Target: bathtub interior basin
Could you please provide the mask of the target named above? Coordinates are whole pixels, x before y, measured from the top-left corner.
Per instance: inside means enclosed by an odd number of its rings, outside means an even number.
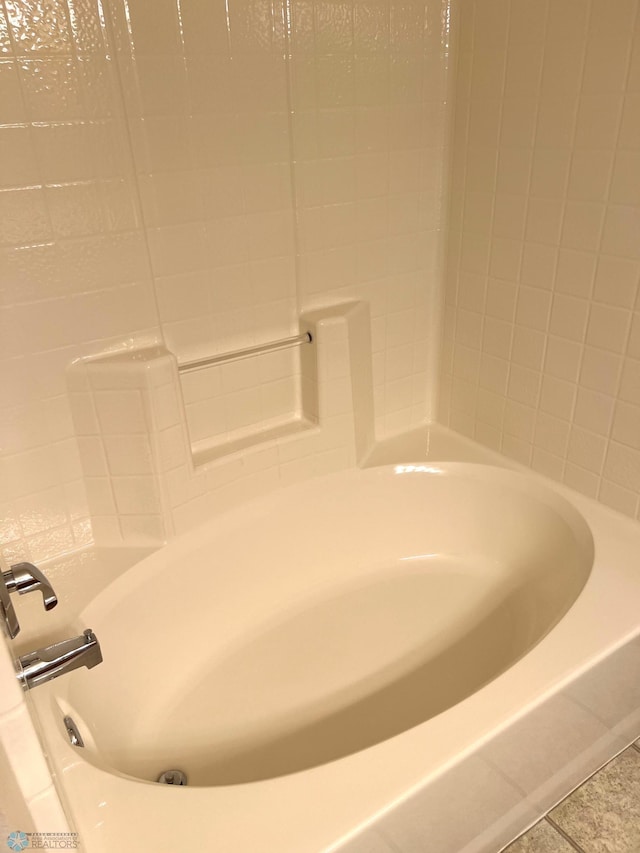
[[[583,517],[556,492],[517,472],[466,463],[427,465],[418,463],[344,472],[288,488],[226,513],[142,561],[105,590],[79,617],[99,636],[105,661],[89,673],[80,671],[60,680],[51,694],[57,716],[72,715],[84,738],[83,758],[109,772],[152,782],[168,767],[185,770],[191,786],[226,786],[279,777],[331,762],[401,734],[457,704],[503,673],[540,641],[569,609],[586,583],[593,561],[593,541]]]

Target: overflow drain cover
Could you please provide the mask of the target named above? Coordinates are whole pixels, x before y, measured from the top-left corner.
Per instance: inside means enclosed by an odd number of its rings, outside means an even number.
[[[167,770],[160,774],[157,780],[158,783],[183,786],[187,785],[187,777],[185,773],[179,770]]]
[[[70,743],[74,746],[84,748],[84,741],[75,722],[71,716],[64,716],[64,723]]]

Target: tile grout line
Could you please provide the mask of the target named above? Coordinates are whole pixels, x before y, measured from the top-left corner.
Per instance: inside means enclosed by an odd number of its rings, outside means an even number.
[[[547,814],[544,820],[560,835],[566,840],[577,853],[585,853],[582,847],[581,847],[556,823],[554,819]]]
[[[473,416],[473,439],[479,441],[478,434],[478,402],[480,391],[485,390],[481,384],[481,377],[480,368],[485,351],[484,347],[486,338],[487,300],[491,267],[491,257],[492,253],[491,244],[495,219],[496,202],[499,188],[498,178],[501,158],[501,142],[505,108],[505,101],[508,64],[508,48],[511,29],[511,6],[509,2],[506,17],[506,27],[504,60],[502,64],[503,72],[500,88],[500,94],[498,118],[498,131],[495,156],[496,165],[495,182],[495,188],[492,194],[491,211],[488,217],[489,227],[489,248],[485,270],[482,277],[486,279],[482,304],[479,350],[478,354],[479,366],[477,379],[474,383],[476,388]],[[509,350],[510,357],[507,368],[507,375],[505,381],[505,395],[508,391],[511,368],[511,357],[515,331],[511,332]],[[469,94],[471,105],[473,88],[473,69],[477,62],[476,53],[472,62]],[[502,437],[504,421],[504,409],[503,407],[500,425],[500,435],[498,441],[498,448],[502,447]],[[513,313],[514,323],[518,304],[516,300]],[[474,18],[474,52],[475,47],[476,14]],[[520,256],[520,265],[522,262],[524,246]],[[465,194],[468,193],[465,175]],[[464,222],[462,227],[464,232]]]
[[[575,247],[567,246],[564,242],[567,212],[571,203],[570,189],[571,183],[571,175],[576,157],[580,104],[584,91],[584,82],[589,46],[589,38],[592,15],[592,7],[590,2],[586,10],[583,50],[581,54],[579,87],[576,96],[578,108],[576,112],[571,131],[571,147],[569,157],[569,168],[566,180],[565,195],[561,202],[561,212],[560,234],[558,238],[558,254],[552,291],[551,311],[553,310],[558,293],[556,282],[562,249],[576,251]],[[575,415],[585,355],[586,343],[592,306],[592,295],[595,285],[596,270],[594,269],[590,286],[589,297],[586,301],[586,313],[584,329],[580,339],[577,377],[572,383],[575,393],[570,408],[570,414],[568,420],[570,427],[567,439],[567,445],[561,459],[561,477],[559,481],[565,484],[565,478],[568,464],[573,464],[569,458],[569,447],[572,433],[575,427]],[[604,229],[604,215],[598,240],[598,248]],[[600,485],[599,478],[596,493]],[[604,468],[604,460],[601,467]],[[536,424],[538,418],[536,413]]]

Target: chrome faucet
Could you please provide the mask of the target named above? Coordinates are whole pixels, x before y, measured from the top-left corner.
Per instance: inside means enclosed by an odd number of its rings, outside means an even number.
[[[0,618],[4,621],[7,633],[10,639],[14,639],[20,631],[20,626],[12,603],[9,594],[17,591],[21,595],[38,590],[42,592],[44,608],[47,612],[55,607],[58,601],[54,591],[44,574],[35,566],[26,562],[11,565],[10,571],[0,572]]]
[[[42,648],[18,658],[18,669],[17,676],[22,685],[26,689],[32,688],[73,670],[85,666],[89,669],[102,662],[103,658],[98,640],[91,629],[86,629],[82,635]]]

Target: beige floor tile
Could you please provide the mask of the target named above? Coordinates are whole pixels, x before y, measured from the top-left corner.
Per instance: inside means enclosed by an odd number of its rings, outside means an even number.
[[[551,812],[549,816],[587,853],[638,853],[640,849],[640,753],[633,748],[629,748],[600,771]]]
[[[503,853],[575,853],[574,848],[543,819],[526,833],[507,848]]]

